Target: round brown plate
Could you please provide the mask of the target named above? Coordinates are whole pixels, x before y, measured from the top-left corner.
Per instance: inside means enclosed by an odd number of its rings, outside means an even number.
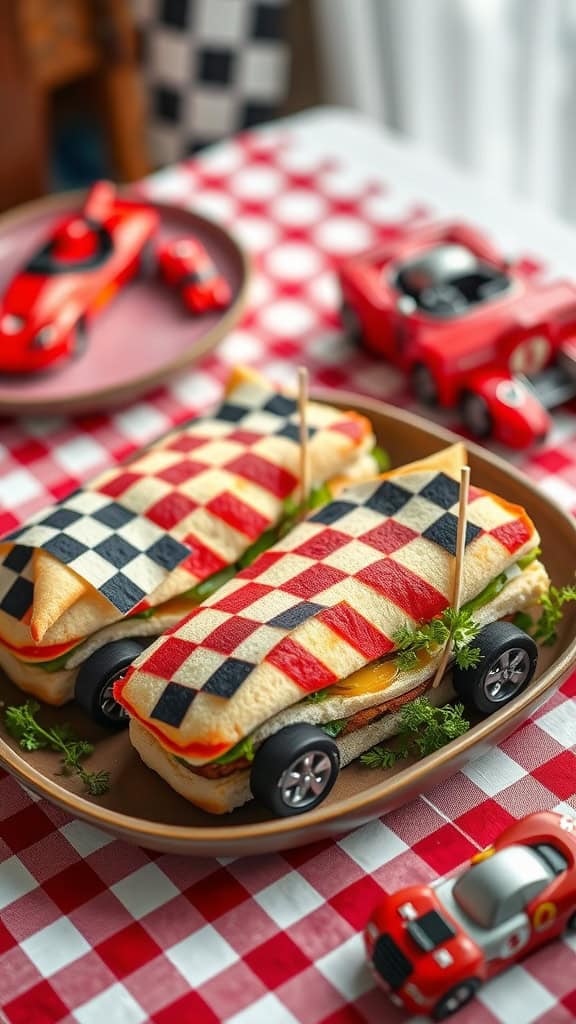
[[[196,317],[187,311],[178,293],[163,283],[154,272],[128,283],[88,325],[88,343],[84,352],[39,374],[12,376],[0,374],[0,414],[10,415],[88,412],[124,403],[149,390],[196,361],[217,345],[234,327],[244,309],[249,271],[247,257],[236,241],[218,225],[190,211],[152,202],[160,217],[159,239],[188,235],[193,235],[203,243],[220,271],[231,285],[233,300],[227,310]],[[66,193],[32,202],[0,217],[0,296],[14,274],[38,247],[64,213],[81,206],[83,193]]]
[[[271,819],[255,802],[225,817],[212,817],[189,805],[141,762],[124,734],[109,736],[91,725],[73,704],[59,710],[42,709],[46,720],[72,722],[80,735],[92,738],[96,748],[89,767],[111,769],[113,785],[110,792],[96,801],[80,796],[78,782],[57,776],[58,756],[45,752],[24,753],[5,734],[0,741],[0,762],[30,788],[73,814],[134,843],[165,851],[201,855],[236,856],[281,850],[341,833],[405,802],[453,773],[462,765],[508,735],[561,683],[576,662],[576,607],[569,605],[554,648],[542,648],[536,680],[521,696],[436,753],[406,767],[383,772],[366,769],[357,763],[344,769],[327,801],[316,810],[290,819]],[[497,457],[471,444],[469,448],[473,482],[524,506],[537,524],[542,539],[543,557],[555,584],[571,582],[576,561],[576,523],[532,484]],[[379,441],[389,452],[394,466],[423,457],[459,439],[442,428],[383,404],[332,391],[316,397],[365,413],[371,418]],[[9,682],[0,680],[0,700],[8,704],[22,701],[22,694]]]

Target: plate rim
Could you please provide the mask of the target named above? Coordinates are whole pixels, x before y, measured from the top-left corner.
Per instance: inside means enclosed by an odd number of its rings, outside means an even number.
[[[190,355],[185,351],[153,373],[140,374],[129,383],[108,386],[81,396],[47,399],[30,396],[3,398],[0,394],[0,415],[15,416],[23,415],[80,414],[85,412],[98,411],[122,404],[124,400],[137,399],[168,381],[180,371],[194,365],[217,346],[239,321],[246,308],[248,292],[252,278],[252,262],[250,256],[235,235],[210,218],[184,206],[139,196],[130,188],[119,186],[119,194],[134,201],[144,201],[157,210],[189,216],[205,226],[231,248],[241,270],[241,279],[235,298],[213,327],[198,338]],[[8,228],[19,225],[39,215],[79,207],[88,189],[76,189],[48,195],[27,202],[0,214],[0,241]]]
[[[565,650],[533,684],[511,703],[507,705],[440,749],[336,804],[324,804],[302,816],[269,819],[262,822],[234,825],[171,825],[108,809],[64,788],[29,764],[0,737],[0,765],[18,778],[20,782],[75,816],[146,847],[146,840],[167,842],[182,852],[192,853],[195,845],[203,856],[204,847],[220,843],[230,849],[278,835],[284,838],[295,837],[298,846],[306,842],[306,832],[319,830],[328,824],[341,822],[343,831],[359,816],[364,822],[383,800],[389,798],[391,803],[406,791],[410,791],[443,770],[450,761],[456,762],[473,747],[481,748],[486,740],[491,743],[492,734],[509,734],[516,719],[519,725],[528,715],[530,708],[541,704],[565,678],[576,662],[576,635]],[[504,471],[539,499],[544,499],[566,523],[576,540],[576,521],[553,499],[548,497],[533,481],[495,454],[439,425],[390,403],[340,390],[313,389],[311,399],[358,409],[362,413],[374,413],[402,419],[406,425],[448,445],[458,442],[464,443],[471,454],[481,458],[500,472]],[[225,814],[217,819],[224,822]]]

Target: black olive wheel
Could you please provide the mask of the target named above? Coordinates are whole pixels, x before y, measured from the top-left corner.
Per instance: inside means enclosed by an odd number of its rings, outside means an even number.
[[[571,914],[566,924],[566,932],[570,934],[576,933],[576,911]]]
[[[451,988],[436,1004],[433,1010],[432,1015],[433,1020],[439,1021],[444,1020],[459,1010],[470,1002],[475,995],[480,986],[480,979],[472,978],[462,980]]]
[[[322,729],[308,724],[302,723],[285,727],[265,741],[256,753],[252,767],[250,783],[253,796],[277,816],[292,816],[316,807],[323,801],[333,787],[339,772],[340,759],[337,745]]]
[[[453,670],[453,685],[459,697],[484,715],[489,715],[510,701],[527,687],[535,672],[538,658],[537,645],[530,636],[510,622],[496,621],[484,627],[472,643],[482,654],[476,667],[462,669],[455,664]]]
[[[91,655],[79,668],[75,684],[75,698],[78,703],[94,722],[113,730],[119,730],[127,727],[129,719],[124,709],[115,700],[113,694],[113,684],[124,675],[127,669],[131,664],[153,639],[126,638],[108,643]]]
[[[413,392],[419,401],[426,406],[432,407],[438,404],[438,392],[437,385],[432,373],[427,366],[422,363],[418,363],[413,366],[410,376],[410,381]]]
[[[462,396],[460,402],[460,413],[463,423],[472,436],[478,439],[485,439],[491,436],[493,429],[493,420],[488,405],[485,400],[481,395],[470,392],[465,392]]]

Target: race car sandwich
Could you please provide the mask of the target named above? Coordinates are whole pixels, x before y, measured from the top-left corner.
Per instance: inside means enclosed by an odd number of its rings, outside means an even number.
[[[224,402],[217,411],[172,432],[126,464],[113,468],[53,507],[43,511],[0,543],[0,665],[19,687],[52,704],[62,704],[74,695],[95,718],[119,723],[120,710],[112,699],[111,682],[153,638],[171,625],[274,542],[299,514],[300,490],[299,478],[300,452],[297,402],[251,371],[234,372]],[[332,482],[377,471],[372,454],[375,442],[370,422],[364,416],[309,401],[307,411],[312,489],[307,499],[313,506],[330,499]]]
[[[131,716],[130,739],[143,760],[189,801],[212,813],[226,813],[255,796],[277,815],[295,814],[319,804],[334,783],[339,768],[396,731],[401,705],[428,691],[431,701],[445,703],[457,692],[485,713],[498,708],[528,684],[536,666],[536,644],[506,619],[535,605],[550,583],[539,557],[539,536],[526,511],[485,490],[471,488],[468,502],[462,609],[482,629],[475,638],[479,662],[465,670],[456,666],[437,689],[430,689],[443,649],[417,653],[409,670],[401,656],[407,634],[444,617],[452,599],[459,509],[459,449],[350,487],[299,525],[143,653],[115,688],[115,696]]]

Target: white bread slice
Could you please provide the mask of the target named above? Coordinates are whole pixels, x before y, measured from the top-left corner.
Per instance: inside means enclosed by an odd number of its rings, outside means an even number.
[[[155,771],[177,792],[190,802],[212,814],[227,813],[252,799],[249,782],[250,769],[242,769],[222,778],[212,779],[193,773],[171,755],[146,728],[131,718],[130,727],[130,740],[144,762]],[[273,717],[253,734],[256,745],[280,729],[296,722],[318,724],[351,716],[360,710],[394,699],[415,689],[426,679],[432,679],[439,655],[422,668],[400,674],[396,682],[386,690],[349,698],[336,697],[317,703],[301,703],[288,708]],[[519,576],[513,579],[494,600],[474,613],[474,618],[483,625],[522,610],[528,611],[536,605],[539,597],[549,586],[549,578],[542,564],[536,560]],[[401,712],[395,711],[337,739],[343,767],[376,744],[394,735],[398,729]],[[447,703],[454,695],[449,672],[437,689],[428,689],[427,696],[436,705]]]

